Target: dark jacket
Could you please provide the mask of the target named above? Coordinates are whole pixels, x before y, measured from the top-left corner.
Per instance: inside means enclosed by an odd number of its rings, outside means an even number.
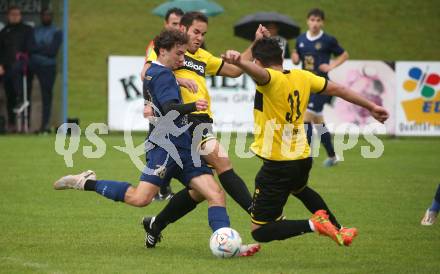
[[[3,65],[6,69],[15,63],[17,52],[26,53],[30,54],[34,47],[35,42],[33,32],[33,28],[23,23],[13,25],[9,24],[4,27],[0,32],[0,65]]]

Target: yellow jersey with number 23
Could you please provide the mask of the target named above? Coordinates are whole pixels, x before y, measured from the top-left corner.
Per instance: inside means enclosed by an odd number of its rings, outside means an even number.
[[[267,68],[270,76],[269,82],[264,85],[257,85],[254,104],[254,141],[251,145],[251,149],[255,154],[264,159],[275,161],[287,161],[304,159],[310,156],[310,148],[307,141],[306,133],[304,127],[304,116],[311,92],[316,93],[324,91],[327,85],[327,79],[316,75],[308,71],[296,69],[284,71],[280,71]]]

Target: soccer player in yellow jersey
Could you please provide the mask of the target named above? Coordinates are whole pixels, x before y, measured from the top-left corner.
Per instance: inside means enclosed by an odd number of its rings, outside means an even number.
[[[186,33],[189,38],[188,47],[183,65],[173,71],[180,86],[180,90],[184,103],[190,103],[202,99],[208,101],[208,109],[204,111],[193,112],[188,115],[188,121],[192,123],[190,130],[194,140],[200,137],[200,141],[195,144],[200,150],[204,160],[214,168],[224,189],[248,214],[252,205],[252,197],[245,183],[234,171],[226,153],[212,132],[213,117],[210,106],[211,102],[205,79],[206,75],[219,75],[231,77],[237,77],[242,74],[242,70],[233,65],[225,63],[222,59],[201,48],[208,28],[208,18],[200,12],[188,12],[180,19],[181,31]],[[144,217],[143,224],[148,237],[160,238],[160,233],[168,224],[176,221],[195,208],[200,201],[196,201],[188,195],[188,191],[184,189],[175,195],[161,212],[156,217]],[[256,32],[256,41],[264,36],[269,36],[267,29],[260,25]],[[243,54],[242,58],[251,60],[250,46]],[[155,55],[148,56],[148,61],[154,61]]]
[[[223,56],[223,60],[239,67],[253,78],[257,85],[254,108],[255,132],[255,139],[251,146],[251,150],[263,160],[263,165],[255,178],[255,188],[251,213],[252,223],[252,237],[259,242],[267,242],[275,240],[281,240],[315,231],[330,237],[340,245],[350,245],[357,232],[356,228],[342,228],[337,221],[319,194],[307,186],[308,176],[312,165],[312,161],[304,127],[303,120],[310,94],[317,93],[340,97],[350,102],[368,109],[373,117],[383,123],[388,117],[387,110],[367,100],[347,88],[304,70],[283,70],[282,63],[282,52],[276,40],[269,38],[264,38],[254,43],[252,53],[256,63],[243,59],[240,53],[232,50],[226,52]],[[308,220],[286,220],[282,217],[283,209],[290,194],[298,198],[314,215]]]
[[[164,19],[164,23],[163,28],[169,30],[174,29],[179,30],[180,26],[180,22],[181,18],[184,14],[183,10],[179,8],[172,8],[167,11],[167,12]],[[146,50],[146,58],[145,62],[147,62],[148,55],[149,57],[154,51],[154,40],[151,40],[149,44],[147,45]],[[148,67],[144,65],[143,71],[142,69],[141,75],[142,81]]]

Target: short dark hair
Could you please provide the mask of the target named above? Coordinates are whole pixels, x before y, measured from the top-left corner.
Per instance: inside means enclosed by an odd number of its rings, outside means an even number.
[[[200,21],[205,23],[208,24],[208,17],[204,14],[200,12],[194,11],[192,12],[188,12],[183,15],[181,19],[180,24],[188,28],[192,25],[194,21]]]
[[[171,14],[174,14],[178,16],[182,16],[184,15],[184,11],[182,9],[174,7],[174,8],[169,9],[166,14],[165,17],[165,21],[168,21]]]
[[[47,7],[42,9],[41,8],[40,15],[43,15],[47,13],[48,14],[52,16],[53,14],[52,10]]]
[[[188,38],[186,34],[181,32],[177,30],[163,30],[154,40],[154,50],[157,55],[159,55],[159,50],[162,48],[168,50],[172,48],[177,45],[184,45],[188,43]]]
[[[252,56],[263,64],[264,67],[268,67],[272,65],[282,65],[283,61],[282,54],[283,52],[276,38],[266,38],[266,37],[256,41],[252,47]]]
[[[307,18],[310,18],[312,16],[320,17],[323,20],[325,20],[325,16],[324,11],[318,8],[315,8],[311,9],[308,13]]]
[[[15,5],[10,5],[8,8],[7,12],[9,13],[10,11],[15,10],[19,10],[21,13],[21,10],[19,6]]]

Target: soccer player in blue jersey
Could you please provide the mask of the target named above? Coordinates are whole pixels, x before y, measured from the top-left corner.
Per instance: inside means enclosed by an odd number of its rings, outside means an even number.
[[[192,148],[192,139],[188,130],[189,126],[186,114],[196,111],[207,110],[208,102],[202,98],[194,102],[183,104],[178,85],[172,70],[182,65],[187,47],[188,39],[186,35],[176,30],[168,30],[162,32],[154,41],[155,47],[154,49],[158,57],[156,61],[152,63],[145,76],[144,87],[148,92],[154,105],[156,121],[155,126],[147,141],[148,155],[148,161],[140,177],[140,182],[136,187],[126,182],[103,180],[97,180],[95,172],[89,170],[77,175],[68,175],[61,178],[54,183],[55,190],[73,189],[93,191],[111,200],[123,202],[132,206],[143,207],[148,205],[159,191],[162,185],[169,182],[170,178],[175,178],[188,188],[185,189],[194,200],[201,200],[206,199],[208,203],[208,218],[210,227],[214,231],[223,227],[229,227],[230,223],[225,206],[225,194],[214,179],[211,170]],[[243,245],[240,250],[240,256],[250,256],[259,250],[259,244]],[[157,239],[147,239],[147,242],[156,243]],[[201,159],[199,167],[195,158]]]
[[[302,68],[328,79],[328,73],[333,69],[345,62],[349,56],[347,52],[339,44],[336,38],[324,32],[322,29],[324,22],[325,16],[322,10],[315,8],[308,13],[307,19],[308,31],[300,35],[296,41],[296,51],[292,53],[291,59],[294,64],[299,64],[300,60],[302,63]],[[316,128],[320,135],[320,139],[326,150],[328,157],[324,162],[324,166],[329,167],[334,166],[337,162],[336,156],[329,131],[325,125],[324,117],[322,112],[325,104],[331,103],[332,96],[317,94],[312,94],[304,118],[304,122],[307,129],[307,137],[309,144],[311,144],[313,129],[313,124],[317,125]],[[330,59],[333,54],[336,58],[330,63]]]

